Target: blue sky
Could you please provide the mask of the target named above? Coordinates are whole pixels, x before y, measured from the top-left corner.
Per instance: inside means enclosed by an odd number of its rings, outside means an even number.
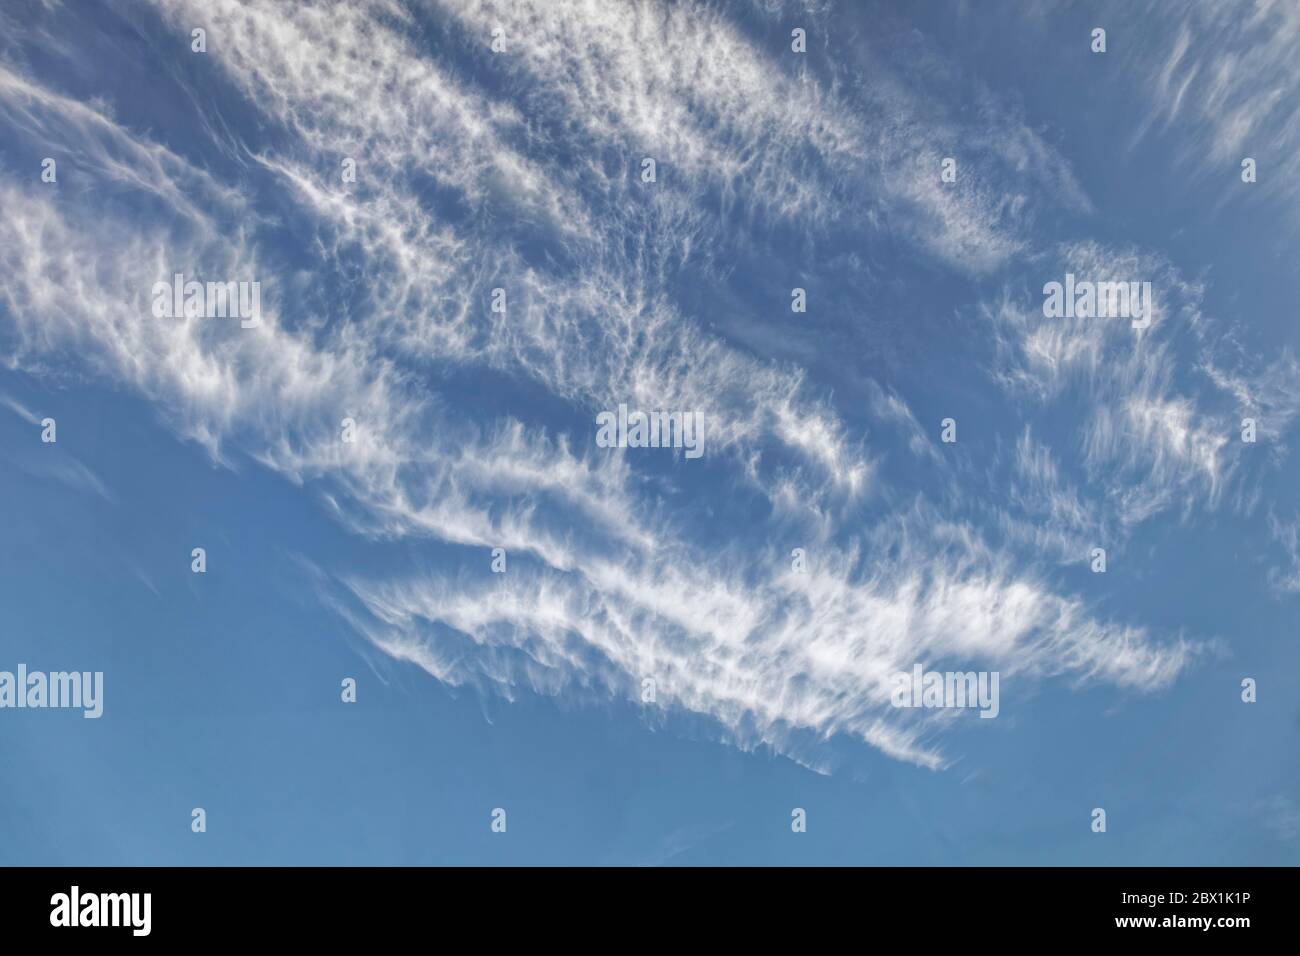
[[[32,2],[0,12],[0,669],[103,671],[105,712],[0,709],[0,862],[15,864],[1293,864],[1300,859],[1300,644],[1300,510],[1297,225],[1300,220],[1300,9],[1290,3],[511,3],[417,0],[305,5],[225,0]],[[999,715],[893,707],[891,677],[916,665],[1000,674]],[[1042,288],[1065,277],[1152,283],[1153,322],[1045,317]],[[153,315],[153,286],[175,275],[260,284],[262,321]],[[599,447],[595,416],[618,406],[704,415],[705,450]]]

